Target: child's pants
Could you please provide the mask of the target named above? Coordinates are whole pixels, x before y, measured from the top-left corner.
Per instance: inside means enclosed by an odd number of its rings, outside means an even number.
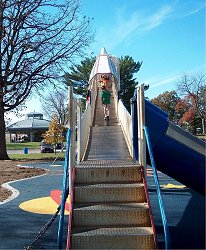
[[[104,110],[104,116],[105,118],[109,116],[109,104],[103,104]]]

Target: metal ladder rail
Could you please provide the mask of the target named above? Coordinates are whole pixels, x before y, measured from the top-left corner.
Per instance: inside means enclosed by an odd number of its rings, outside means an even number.
[[[70,147],[71,133],[72,133],[71,129],[68,129],[67,134],[67,138],[65,158],[64,167],[64,172],[62,188],[62,196],[61,205],[60,214],[58,230],[58,237],[57,239],[58,249],[62,249],[63,228],[64,218],[64,214],[66,198],[66,191],[68,187],[68,179],[69,161],[69,151]]]
[[[169,231],[168,224],[166,216],[163,202],[161,194],[161,190],[160,188],[158,176],[156,168],[156,165],[153,153],[148,130],[146,126],[143,126],[143,128],[145,135],[146,140],[148,149],[151,162],[151,165],[153,173],[157,194],[160,210],[163,226],[164,230],[165,240],[165,248],[166,250],[169,249],[170,245],[170,236]]]

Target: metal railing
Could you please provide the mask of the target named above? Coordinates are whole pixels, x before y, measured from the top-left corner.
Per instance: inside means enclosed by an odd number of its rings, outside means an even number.
[[[124,105],[121,99],[120,101],[119,99],[118,104],[118,121],[122,129],[125,140],[127,144],[128,149],[131,156],[132,158],[133,156],[133,150],[132,133],[132,120],[131,116]]]
[[[58,249],[62,249],[62,242],[63,232],[64,216],[65,204],[67,197],[66,192],[68,188],[68,180],[69,162],[69,154],[71,137],[71,133],[72,133],[71,129],[68,129],[67,133],[66,142],[66,149],[64,167],[64,172],[62,190],[62,196],[60,212],[59,224],[58,231],[58,240],[57,245],[58,243]]]
[[[156,165],[153,153],[151,144],[148,130],[146,126],[143,126],[144,131],[148,149],[151,162],[151,165],[154,178],[156,188],[157,192],[157,194],[160,210],[163,226],[164,230],[165,240],[165,249],[169,249],[170,241],[170,236],[169,231],[168,224],[165,212],[163,201],[162,199],[160,186],[157,172],[156,167]]]
[[[87,145],[89,138],[90,131],[94,114],[94,107],[96,100],[96,85],[92,81],[89,86],[90,96],[91,99],[87,104],[86,110],[82,116],[81,105],[80,100],[76,100],[73,95],[73,87],[69,85],[68,92],[68,99],[69,121],[68,126],[69,128],[67,133],[66,146],[65,160],[64,167],[64,172],[62,190],[62,195],[60,215],[58,231],[58,240],[57,238],[58,249],[62,249],[63,228],[64,220],[64,213],[66,200],[68,193],[70,196],[70,209],[72,206],[72,199],[71,197],[73,193],[73,188],[72,181],[74,170],[75,164],[80,162],[84,156]],[[68,231],[71,223],[71,217],[69,220]],[[70,218],[71,216],[71,210],[70,212]]]
[[[159,205],[163,224],[165,239],[165,249],[168,249],[170,242],[170,238],[167,220],[166,217],[165,211],[161,194],[161,192],[155,162],[151,144],[147,127],[145,125],[145,107],[144,88],[144,84],[143,84],[137,87],[137,116],[138,138],[138,158],[139,163],[143,166],[144,170],[144,174],[146,178],[147,174],[147,170],[146,172],[147,167],[146,156],[146,145],[148,148],[149,154],[151,162],[155,185],[157,192],[158,201]]]
[[[78,153],[80,156],[80,160],[84,159],[88,143],[92,125],[95,110],[95,106],[97,95],[97,83],[96,79],[92,79],[87,90],[90,91],[90,99],[86,104],[86,108],[84,112],[81,117],[81,124],[79,127],[79,133],[81,133],[80,144],[79,152]]]

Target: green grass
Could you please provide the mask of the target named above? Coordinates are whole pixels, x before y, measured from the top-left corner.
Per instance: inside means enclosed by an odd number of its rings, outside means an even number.
[[[58,154],[52,153],[37,153],[33,154],[9,154],[9,158],[12,160],[54,160],[56,158]],[[63,160],[65,155],[65,152],[61,152],[63,153],[60,153],[57,160]]]
[[[40,142],[29,142],[25,143],[7,143],[6,146],[7,150],[23,149],[26,147],[26,148],[33,149],[37,148],[37,150],[40,146]]]

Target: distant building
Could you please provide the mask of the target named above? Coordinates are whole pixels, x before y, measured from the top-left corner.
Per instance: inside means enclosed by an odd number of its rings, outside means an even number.
[[[20,121],[12,124],[7,127],[10,137],[10,142],[14,142],[17,141],[19,142],[28,141],[32,142],[36,141],[40,141],[43,139],[42,134],[43,134],[47,131],[49,127],[50,121],[48,120],[43,119],[43,113],[32,112],[27,114],[25,120]]]

